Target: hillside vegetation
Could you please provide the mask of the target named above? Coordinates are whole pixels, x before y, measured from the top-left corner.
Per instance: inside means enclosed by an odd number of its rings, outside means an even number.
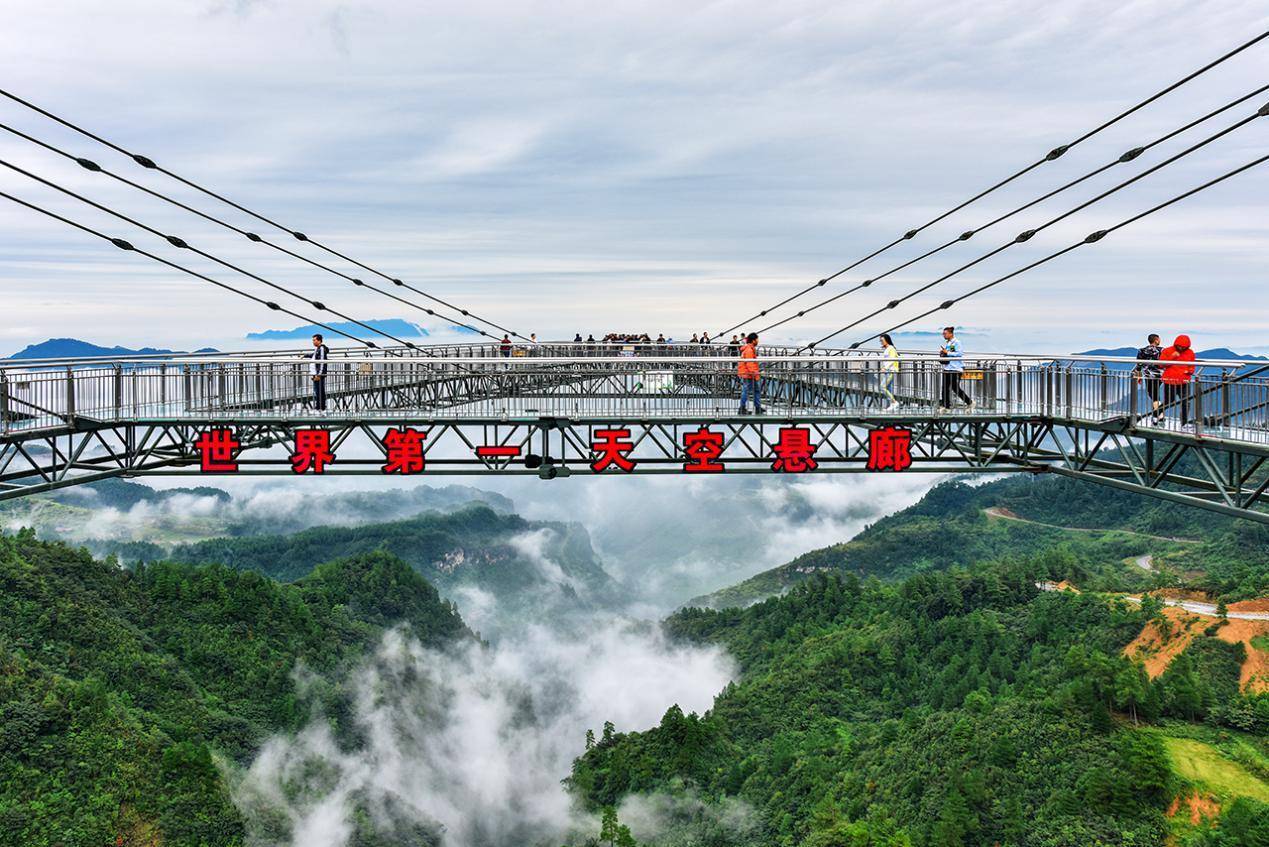
[[[916,575],[894,585],[840,574],[816,573],[786,594],[744,609],[684,609],[665,623],[680,639],[723,644],[742,664],[743,676],[719,695],[711,712],[700,716],[671,709],[658,726],[642,732],[614,733],[596,743],[575,765],[571,784],[594,808],[617,807],[630,796],[661,792],[747,802],[762,823],[756,836],[708,843],[827,847],[839,845],[918,845],[922,847],[990,847],[994,845],[1162,845],[1174,829],[1166,811],[1189,784],[1176,770],[1164,739],[1140,728],[1168,717],[1246,732],[1261,756],[1268,754],[1269,698],[1239,692],[1237,652],[1215,638],[1199,638],[1157,681],[1121,652],[1152,613],[1092,595],[1037,591],[1033,575],[1054,562],[1019,560]],[[1228,808],[1229,821],[1259,820],[1253,833],[1220,822],[1182,834],[1196,844],[1260,845],[1269,834],[1269,805],[1245,796]]]
[[[282,585],[251,571],[160,563],[128,571],[61,544],[39,542],[29,532],[0,538],[0,828],[6,844],[40,847],[79,845],[242,845],[244,824],[231,801],[216,757],[243,764],[272,730],[297,728],[312,717],[308,705],[297,700],[293,673],[298,663],[332,680],[381,639],[386,627],[403,623],[427,645],[472,637],[453,607],[401,559],[379,551],[323,565],[294,584]],[[311,696],[339,720],[346,695],[337,687],[317,682]]]
[[[1055,476],[1016,476],[974,487],[955,481],[936,486],[919,503],[875,522],[850,541],[811,551],[729,588],[690,601],[688,605],[717,607],[743,605],[779,592],[819,572],[846,573],[892,579],[984,561],[1007,555],[1031,555],[1060,546],[1069,551],[1070,571],[1048,575],[1096,590],[1142,590],[1167,586],[1187,586],[1231,602],[1269,594],[1269,527],[1205,512],[1197,509]],[[1144,555],[1150,555],[1156,571],[1148,573],[1127,563]],[[992,509],[1001,509],[1026,521],[991,517]]]

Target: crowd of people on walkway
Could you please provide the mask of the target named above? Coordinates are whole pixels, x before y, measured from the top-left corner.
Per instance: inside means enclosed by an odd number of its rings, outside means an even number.
[[[739,415],[763,414],[761,373],[758,357],[758,334],[753,332],[734,334],[726,342],[721,335],[712,339],[707,332],[693,333],[689,342],[677,342],[660,332],[654,340],[649,333],[611,332],[598,339],[576,333],[571,345],[583,345],[585,355],[669,355],[669,345],[675,345],[674,355],[680,355],[683,344],[704,346],[702,353],[737,359],[736,374],[739,381]],[[1151,404],[1147,419],[1151,425],[1162,426],[1169,410],[1178,410],[1181,426],[1190,426],[1191,388],[1196,366],[1187,364],[1196,360],[1189,335],[1177,335],[1172,345],[1163,348],[1160,335],[1151,332],[1146,345],[1135,351],[1137,361],[1130,374],[1136,387],[1144,391]],[[938,411],[944,414],[960,405],[966,411],[973,411],[976,402],[961,386],[966,374],[964,351],[952,325],[942,329],[942,341],[937,354],[939,369]],[[896,391],[901,372],[901,357],[890,334],[882,333],[879,338],[881,360],[877,389],[886,402],[885,411],[896,411],[902,407]],[[316,335],[313,369],[316,408],[325,407],[325,346]],[[536,334],[531,334],[528,343],[515,343],[505,334],[498,344],[500,356],[536,355],[539,349]],[[576,355],[576,350],[550,351],[562,355]]]

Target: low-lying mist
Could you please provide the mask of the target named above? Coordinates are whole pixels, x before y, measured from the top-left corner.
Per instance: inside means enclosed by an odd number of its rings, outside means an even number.
[[[330,716],[317,711],[303,731],[271,738],[248,769],[231,775],[235,800],[248,821],[251,843],[257,847],[344,847],[377,836],[387,843],[434,843],[448,847],[504,847],[559,844],[571,834],[597,832],[597,824],[577,809],[562,783],[574,758],[583,752],[586,729],[600,733],[605,720],[622,730],[647,729],[675,703],[685,711],[704,711],[735,673],[730,659],[718,649],[669,644],[655,626],[596,617],[585,632],[561,631],[547,624],[533,625],[491,646],[470,642],[442,651],[427,649],[403,629],[389,630],[376,650],[343,683],[348,690],[350,737],[339,737]],[[668,823],[675,800],[644,799],[630,809],[636,836],[647,839]],[[746,826],[744,811],[732,809],[724,826]],[[300,673],[296,679],[300,693],[310,685]]]

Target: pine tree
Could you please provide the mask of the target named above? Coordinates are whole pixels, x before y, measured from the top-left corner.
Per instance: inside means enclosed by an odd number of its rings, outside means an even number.
[[[614,847],[619,833],[619,827],[616,810],[612,807],[607,807],[603,810],[601,822],[601,828],[599,838],[601,842],[606,842],[610,847]]]

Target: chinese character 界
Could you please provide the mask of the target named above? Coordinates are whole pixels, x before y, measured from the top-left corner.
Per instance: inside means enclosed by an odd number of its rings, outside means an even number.
[[[218,428],[202,431],[195,445],[200,454],[200,471],[206,473],[234,473],[238,471],[238,464],[235,458],[235,453],[241,444],[235,439],[233,430],[228,428]]]
[[[310,471],[316,474],[324,473],[326,465],[334,461],[335,456],[330,447],[330,431],[322,429],[297,429],[295,433],[295,451],[290,457],[293,471],[297,474],[302,474]]]
[[[706,426],[701,426],[697,431],[683,434],[684,451],[690,460],[683,467],[684,472],[697,472],[714,473],[723,472],[725,468],[720,459],[723,452],[724,437],[722,433],[711,432]]]
[[[385,434],[383,443],[386,453],[386,462],[381,468],[382,473],[407,475],[423,472],[425,465],[425,455],[422,446],[427,433],[411,428],[389,428]]]
[[[592,450],[600,454],[591,464],[592,471],[599,473],[613,465],[627,473],[633,470],[636,463],[625,455],[633,449],[634,445],[629,440],[631,433],[629,429],[597,429],[594,434],[597,440],[592,443]]]
[[[773,451],[777,457],[771,466],[773,471],[787,473],[801,473],[814,470],[819,466],[813,457],[816,449],[810,440],[811,433],[809,429],[798,427],[782,427],[779,432],[779,439],[773,446]]]
[[[912,434],[910,430],[896,427],[883,427],[871,431],[869,435],[869,452],[867,468],[871,471],[879,471],[884,470],[903,471],[912,465],[911,446]]]

